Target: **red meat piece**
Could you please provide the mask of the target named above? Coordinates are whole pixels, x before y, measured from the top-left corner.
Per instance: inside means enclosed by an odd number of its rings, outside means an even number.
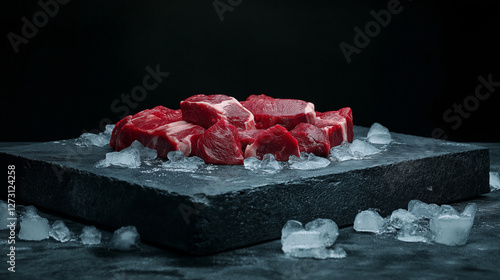
[[[323,113],[316,112],[317,119],[315,125],[320,128],[325,132],[327,136],[330,141],[330,146],[333,147],[339,145],[344,141],[353,142],[353,131],[352,112],[350,108],[346,107],[341,109],[337,111],[331,111]]]
[[[318,156],[326,157],[329,153],[330,147],[330,142],[327,136],[323,130],[319,128],[314,125],[306,123],[303,123],[296,126],[290,133],[298,142],[300,152],[312,153]]]
[[[239,135],[242,147],[242,150],[245,151],[246,147],[251,144],[257,139],[258,135],[264,131],[266,130],[262,129],[250,129],[248,130],[239,130]]]
[[[242,165],[244,160],[237,128],[224,120],[221,120],[205,131],[200,137],[197,144],[197,148],[198,150],[197,155],[201,157],[206,163],[214,164],[237,165]]]
[[[181,115],[180,110],[173,110],[169,109],[156,107],[152,109],[142,111],[132,116],[128,116],[117,123],[112,134],[110,145],[115,150],[119,151],[129,146],[133,141],[137,140],[142,144],[147,147],[157,150],[159,157],[167,158],[168,152],[175,150],[182,151],[185,156],[195,155],[196,151],[196,146],[198,138],[204,133],[205,129],[199,126],[179,120]]]
[[[279,161],[287,161],[291,155],[300,156],[299,148],[297,140],[290,134],[290,132],[280,125],[276,125],[272,127],[259,134],[256,140],[250,145],[246,147],[245,154],[245,158],[250,157],[255,157],[259,159],[262,159],[264,155],[269,153],[274,155],[275,159]]]
[[[314,124],[316,120],[316,114],[314,110],[314,104],[312,103],[294,99],[277,99],[264,95],[252,95],[247,98],[247,100],[240,103],[253,114],[255,119],[256,128],[265,129],[278,124],[290,130],[300,123],[310,123]]]
[[[251,129],[255,128],[254,117],[251,112],[242,106],[235,98],[220,94],[216,95],[206,95],[200,94],[188,98],[180,103],[183,120],[195,124],[199,125],[207,129],[216,123],[220,120],[225,120],[236,127],[242,129]]]

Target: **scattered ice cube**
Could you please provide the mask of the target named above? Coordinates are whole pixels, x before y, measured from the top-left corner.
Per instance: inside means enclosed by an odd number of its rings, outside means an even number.
[[[193,171],[197,170],[200,166],[204,165],[204,161],[200,158],[195,156],[189,157],[185,157],[181,151],[170,151],[167,155],[168,160],[162,164],[163,167],[170,170],[181,171]]]
[[[439,206],[435,204],[427,204],[421,201],[417,200],[411,200],[408,204],[408,211],[414,215],[418,218],[420,218],[420,217],[429,219],[436,215],[437,215],[440,210]]]
[[[60,220],[56,220],[52,225],[49,231],[49,236],[56,240],[64,243],[70,241],[71,237],[71,233],[70,231],[64,223],[64,222]]]
[[[141,160],[149,160],[153,159],[157,157],[157,151],[143,146],[141,143],[136,140],[128,147],[118,152],[114,152],[106,153],[106,159],[102,160],[95,164],[95,167],[100,168],[108,167],[112,165],[121,167],[132,168],[138,168],[141,164]]]
[[[140,237],[137,230],[134,226],[127,226],[119,229],[114,232],[111,240],[110,241],[110,248],[121,251],[131,251],[139,249],[140,241]]]
[[[258,160],[257,158],[253,157],[246,158],[244,161],[244,167],[247,169],[258,172],[271,173],[275,173],[282,169],[283,167],[279,162],[275,160],[275,157],[271,154],[267,154],[265,155],[264,155],[262,160]]]
[[[24,240],[29,240],[38,241],[50,238],[49,237],[49,232],[50,228],[48,220],[38,215],[36,208],[32,206],[25,207],[25,214],[21,217],[19,235],[18,234],[19,239]]]
[[[102,234],[101,233],[95,226],[85,226],[82,230],[82,232],[79,237],[83,244],[88,245],[96,245],[101,243]]]
[[[309,153],[304,153],[304,152],[300,154],[300,158],[296,156],[293,155],[289,157],[288,163],[290,164],[290,168],[293,169],[308,170],[313,169],[317,169],[322,168],[327,166],[331,163],[328,159],[314,155],[313,153],[308,154]]]
[[[337,238],[339,233],[337,224],[333,221],[329,219],[317,219],[310,222],[304,228],[299,221],[289,220],[282,229],[282,238],[281,236],[282,250],[289,256],[301,258],[315,258],[319,259],[334,258],[343,258],[347,256],[345,252],[341,247],[327,248],[333,245]]]
[[[357,214],[354,221],[354,229],[359,232],[369,232],[378,233],[382,232],[384,228],[385,222],[378,212],[371,210],[366,210]]]
[[[490,187],[491,191],[495,191],[500,190],[500,176],[498,172],[489,172],[489,177]]]
[[[376,144],[389,144],[392,140],[391,134],[387,128],[378,123],[374,123],[370,128],[367,137],[368,142]]]
[[[7,203],[1,200],[0,201],[0,230],[8,229],[8,225],[9,223],[7,219],[10,217]],[[16,216],[12,216],[13,218]]]
[[[475,215],[477,208],[475,204],[469,204],[460,216],[457,211],[448,205],[442,205],[438,215],[434,216],[430,221],[430,228],[434,241],[438,243],[451,246],[462,245],[466,244],[473,224]]]
[[[393,211],[389,219],[390,226],[391,226],[396,229],[400,229],[406,224],[410,224],[417,220],[417,217],[408,211],[404,209],[398,209]]]
[[[98,134],[90,133],[83,133],[80,137],[76,139],[76,145],[85,147],[88,146],[94,146],[103,147],[107,145],[109,145],[112,132],[114,128],[114,125],[106,125],[105,131]]]

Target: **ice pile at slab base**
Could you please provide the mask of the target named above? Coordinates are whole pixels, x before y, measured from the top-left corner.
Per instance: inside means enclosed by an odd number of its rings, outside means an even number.
[[[8,218],[11,217],[9,214],[8,207],[7,203],[1,200],[0,201],[0,230],[8,229],[8,223],[9,225]],[[11,216],[14,218],[16,216]]]
[[[111,240],[110,241],[110,248],[121,251],[131,251],[139,249],[140,243],[140,238],[139,234],[134,226],[127,226],[119,229],[114,232]]]
[[[328,159],[314,155],[313,153],[309,153],[301,152],[299,157],[292,155],[289,158],[288,162],[290,166],[291,169],[306,170],[323,168],[327,166],[331,163]]]
[[[491,191],[495,191],[500,190],[500,176],[498,172],[490,172],[489,175],[490,189]]]
[[[82,243],[82,244],[89,245],[96,245],[101,243],[102,234],[101,233],[95,226],[85,226],[82,230],[82,231],[79,237]]]
[[[392,140],[392,138],[390,133],[388,129],[382,125],[378,123],[374,123],[370,128],[367,135],[367,141],[374,144],[389,144]]]
[[[163,168],[174,171],[194,171],[198,169],[205,164],[202,158],[196,156],[186,157],[184,155],[181,151],[170,151],[167,155],[168,161],[164,162],[162,165]]]
[[[337,258],[345,258],[347,255],[345,251],[338,246],[331,248],[337,239],[339,232],[337,224],[333,221],[329,219],[317,219],[308,223],[304,227],[301,222],[294,220],[289,220],[282,229],[281,243],[283,252],[290,256],[300,258],[314,258],[318,259]]]
[[[106,125],[105,130],[105,131],[98,134],[90,133],[84,133],[78,138],[76,140],[75,144],[82,147],[95,146],[99,147],[103,147],[110,144],[111,135],[115,125],[111,124],[110,125]]]
[[[128,147],[118,152],[114,152],[106,153],[106,158],[98,162],[94,165],[97,168],[103,168],[111,166],[125,167],[132,168],[138,168],[141,164],[141,160],[151,160],[157,158],[157,151],[143,146],[140,142],[136,140]]]
[[[272,174],[277,172],[282,169],[283,169],[283,166],[275,159],[274,155],[270,154],[265,154],[262,160],[260,160],[254,157],[249,157],[245,159],[244,160],[244,165],[245,169],[248,169],[255,172],[269,173]]]
[[[367,157],[381,152],[381,151],[369,143],[358,139],[355,139],[351,144],[345,141],[338,146],[334,147],[330,149],[330,157],[338,161],[342,161],[359,159],[363,159]]]
[[[468,204],[462,213],[458,213],[451,205],[445,205],[427,204],[417,200],[411,200],[408,205],[408,210],[402,209],[398,209],[392,212],[390,216],[384,219],[376,212],[372,210],[363,211],[357,214],[354,223],[354,230],[361,232],[386,233],[395,233],[398,240],[409,242],[434,242],[446,245],[453,246],[462,245],[466,244],[473,224],[477,207],[474,203]]]
[[[38,212],[36,208],[32,206],[25,207],[25,213],[21,217],[19,235],[18,234],[19,239],[23,240],[38,241],[50,238],[49,237],[49,232],[50,228],[48,220],[40,216],[39,216]]]
[[[56,240],[60,242],[67,242],[71,240],[71,233],[70,231],[63,221],[59,220],[56,220],[52,225],[49,231],[49,236]]]

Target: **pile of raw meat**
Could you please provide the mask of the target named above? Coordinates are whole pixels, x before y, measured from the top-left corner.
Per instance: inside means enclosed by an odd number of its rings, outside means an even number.
[[[322,113],[315,111],[314,104],[300,100],[290,99],[277,99],[263,95],[252,95],[245,101],[240,102],[234,98],[224,95],[196,95],[186,99],[180,103],[181,109],[175,110],[160,106],[128,116],[117,123],[112,134],[110,145],[113,149],[119,151],[131,145],[135,139],[145,146],[157,150],[159,157],[166,158],[169,151],[181,151],[186,156],[199,156],[207,163],[214,164],[241,165],[248,156],[260,159],[266,154],[271,154],[279,161],[287,161],[291,155],[300,156],[300,152],[312,153],[318,156],[328,157],[330,148],[339,145],[344,141],[353,142],[353,131],[352,110],[347,107],[339,110]]]

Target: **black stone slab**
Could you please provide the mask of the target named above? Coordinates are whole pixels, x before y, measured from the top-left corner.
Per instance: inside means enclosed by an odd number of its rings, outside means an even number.
[[[427,202],[444,203],[471,197],[489,192],[489,162],[488,149],[476,146],[393,133],[394,142],[387,146],[385,151],[368,159],[354,161],[336,162],[325,168],[305,171],[285,169],[276,174],[259,174],[246,170],[241,166],[208,166],[197,172],[177,172],[160,170],[155,163],[135,169],[112,168],[98,169],[92,166],[112,150],[107,147],[78,147],[70,140],[0,148],[0,161],[3,166],[16,164],[17,184],[16,194],[18,201],[35,205],[100,225],[115,228],[127,225],[135,225],[144,240],[196,254],[212,253],[278,238],[283,224],[290,219],[309,221],[317,217],[331,218],[341,225],[351,224],[357,211],[369,208],[379,208],[383,216],[398,208],[405,207],[410,199],[419,199]],[[355,127],[355,137],[366,136],[367,128]]]

